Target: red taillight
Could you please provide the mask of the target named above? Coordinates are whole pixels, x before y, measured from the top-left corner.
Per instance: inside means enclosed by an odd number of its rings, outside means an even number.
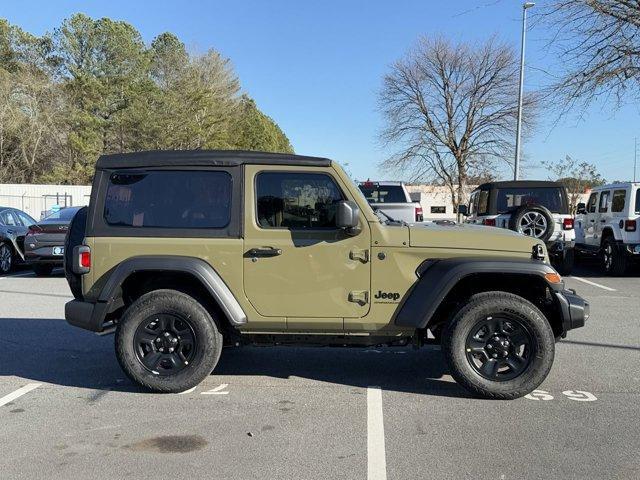
[[[488,226],[496,226],[496,220],[494,219],[484,219],[483,221],[483,225]]]
[[[625,231],[630,232],[635,232],[637,227],[637,223],[636,220],[625,220]]]
[[[415,209],[415,220],[419,222],[423,221],[423,210],[421,206],[416,206]]]
[[[86,268],[90,268],[91,266],[91,252],[89,251],[81,251],[80,254],[79,263],[81,267]]]
[[[574,219],[572,218],[564,218],[563,221],[563,229],[566,230],[570,230],[574,228]]]
[[[28,235],[33,235],[31,236],[39,235],[43,232],[42,231],[39,226],[33,225],[28,228],[27,236]]]

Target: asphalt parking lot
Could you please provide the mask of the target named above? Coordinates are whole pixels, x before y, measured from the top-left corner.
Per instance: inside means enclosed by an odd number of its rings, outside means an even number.
[[[593,270],[583,268],[565,282],[590,301],[592,315],[586,327],[573,332],[557,346],[555,365],[549,377],[533,395],[514,401],[487,401],[470,398],[449,376],[438,349],[391,349],[237,348],[225,350],[215,373],[193,391],[175,396],[142,393],[124,376],[114,356],[112,335],[101,337],[66,325],[63,307],[71,296],[62,274],[37,279],[26,269],[0,279],[0,446],[0,478],[92,478],[359,479],[445,479],[480,478],[503,479],[556,478],[569,479],[640,478],[640,275],[605,279]]]

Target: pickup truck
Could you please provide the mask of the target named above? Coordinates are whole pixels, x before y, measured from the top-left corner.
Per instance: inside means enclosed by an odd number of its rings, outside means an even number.
[[[420,203],[412,201],[409,193],[403,183],[390,181],[384,182],[373,182],[369,180],[359,183],[359,187],[372,208],[381,212],[388,217],[397,221],[403,221],[407,223],[423,222],[423,211]]]

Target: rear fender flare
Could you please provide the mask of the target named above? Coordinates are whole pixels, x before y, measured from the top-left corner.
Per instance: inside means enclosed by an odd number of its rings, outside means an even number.
[[[133,272],[150,271],[178,272],[191,274],[203,285],[220,307],[231,323],[236,326],[247,323],[247,316],[231,291],[213,267],[203,260],[195,257],[175,256],[142,256],[132,257],[120,263],[109,275],[98,296],[98,302],[107,304],[107,311],[111,310],[109,306],[117,300],[121,292],[120,288],[123,283]]]
[[[416,272],[419,278],[400,308],[394,319],[395,325],[404,327],[425,328],[446,296],[455,286],[459,282],[470,275],[484,273],[536,276],[541,277],[553,291],[562,291],[564,287],[563,282],[556,284],[550,284],[543,278],[546,273],[555,273],[554,269],[548,265],[537,260],[501,258],[480,258],[468,257],[437,260],[428,260],[422,263]]]

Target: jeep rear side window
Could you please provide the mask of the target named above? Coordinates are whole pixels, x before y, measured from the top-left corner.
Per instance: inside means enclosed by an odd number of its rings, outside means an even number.
[[[259,226],[264,228],[317,229],[336,228],[335,216],[336,210],[336,203],[344,198],[340,190],[332,178],[324,174],[305,173],[263,172],[258,175],[256,180],[257,218]]]
[[[497,195],[497,210],[499,214],[510,212],[523,205],[542,205],[554,213],[567,213],[567,207],[563,199],[563,189],[556,187],[534,187],[530,188],[524,187],[515,187],[513,188],[499,188]]]
[[[636,191],[635,209],[635,213],[637,214],[640,214],[640,189],[639,189],[637,190]]]
[[[595,192],[590,195],[587,206],[587,212],[590,213],[595,213],[596,211],[596,206],[598,193],[596,192]]]
[[[620,212],[624,211],[625,206],[626,190],[614,190],[612,200],[612,212]]]
[[[104,218],[109,225],[131,227],[152,228],[218,229],[226,227],[230,220],[232,181],[231,177],[227,172],[217,171],[150,171],[131,173],[113,173],[110,178],[105,201]]]
[[[608,209],[608,203],[611,191],[602,191],[601,194],[599,204],[599,213],[606,213]]]

